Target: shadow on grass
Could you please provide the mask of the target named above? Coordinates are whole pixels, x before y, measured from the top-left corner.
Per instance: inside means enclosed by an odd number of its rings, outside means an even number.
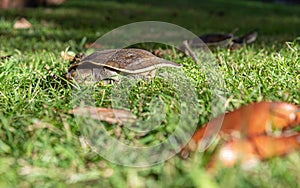
[[[55,40],[63,42],[67,42],[72,39],[77,42],[81,41],[83,37],[87,37],[88,41],[92,42],[106,32],[119,26],[133,22],[151,20],[163,21],[177,24],[190,30],[196,34],[202,34],[212,32],[230,32],[235,28],[240,28],[237,34],[241,35],[253,29],[258,29],[262,41],[265,38],[270,41],[274,40],[281,41],[292,40],[299,35],[300,27],[300,6],[294,6],[265,3],[254,1],[225,1],[221,0],[205,1],[182,1],[178,0],[172,1],[162,1],[154,0],[146,2],[141,0],[131,0],[127,1],[121,0],[102,1],[90,0],[85,1],[75,0],[69,0],[60,7],[42,8],[4,11],[0,12],[0,16],[6,21],[12,22],[21,17],[25,17],[33,23],[34,27],[31,31],[16,31],[10,28],[1,28],[0,33],[1,37],[12,38],[16,37],[27,38],[36,38],[37,41],[44,41]],[[44,26],[43,21],[49,22],[51,26]]]

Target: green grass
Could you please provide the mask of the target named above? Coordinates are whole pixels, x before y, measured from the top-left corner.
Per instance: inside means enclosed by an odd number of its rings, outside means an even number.
[[[119,26],[137,21],[154,20],[170,22],[186,28],[197,34],[212,32],[229,32],[238,27],[240,35],[257,27],[259,33],[258,42],[236,51],[221,49],[215,51],[214,56],[219,59],[218,64],[224,78],[229,111],[251,102],[266,100],[285,101],[300,105],[300,69],[299,44],[300,16],[299,6],[292,6],[262,3],[255,1],[230,1],[216,0],[208,2],[162,1],[153,1],[146,3],[142,1],[89,1],[69,0],[61,7],[0,11],[0,58],[11,54],[11,59],[0,59],[0,187],[125,187],[295,187],[300,184],[300,156],[296,151],[283,158],[274,158],[261,164],[252,171],[244,171],[237,167],[229,169],[220,168],[215,178],[211,176],[205,171],[204,164],[211,157],[209,153],[203,156],[200,152],[185,161],[176,156],[161,164],[148,168],[129,168],[110,163],[96,153],[82,141],[83,136],[73,116],[67,112],[73,108],[73,84],[63,80],[70,62],[62,60],[60,53],[68,48],[75,53],[85,51],[84,44],[92,42],[105,33]],[[133,134],[129,131],[123,130],[121,139],[140,144],[151,145],[163,140],[173,131],[172,123],[176,122],[177,104],[172,104],[174,87],[162,85],[158,78],[148,83],[140,83],[141,89],[136,89],[130,93],[131,99],[130,107],[136,115],[151,113],[148,106],[153,96],[161,96],[171,108],[167,109],[169,119],[156,131],[146,138]],[[190,60],[182,57],[165,57],[184,65],[183,69],[195,86],[200,107],[199,126],[205,123],[211,114],[210,105],[211,96],[202,72],[193,65]],[[106,107],[111,106],[109,95],[113,86],[100,84],[96,87],[97,105]],[[27,30],[12,30],[13,23],[20,17],[26,17],[34,26]],[[113,129],[121,127],[106,125],[114,135]],[[142,103],[142,108],[138,105]]]

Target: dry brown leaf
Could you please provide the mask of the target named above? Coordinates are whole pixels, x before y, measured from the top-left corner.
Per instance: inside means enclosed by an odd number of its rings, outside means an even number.
[[[65,60],[70,60],[74,59],[75,56],[68,54],[68,52],[64,51],[62,51],[61,54],[62,59]]]
[[[174,55],[174,51],[171,49],[157,49],[153,51],[152,54],[158,57],[162,57],[161,58],[165,56],[171,56],[172,58],[176,57]]]
[[[17,8],[21,8],[25,6],[25,4],[24,0],[0,0],[0,8],[2,9]]]
[[[102,45],[98,43],[94,43],[90,42],[90,43],[83,44],[85,45],[83,47],[87,49],[89,48],[96,49],[103,49],[104,48],[103,45]]]
[[[13,26],[14,29],[28,29],[32,27],[31,23],[27,20],[24,18],[20,18],[22,19],[17,20]]]
[[[70,114],[78,115],[80,116],[91,117],[91,118],[103,121],[105,121],[112,124],[119,123],[117,124],[131,123],[135,122],[136,118],[136,116],[129,111],[125,110],[116,109],[112,109],[96,107],[86,107],[84,108],[73,108],[75,109],[69,111]]]
[[[58,5],[62,4],[65,0],[43,0],[45,1],[47,5]]]

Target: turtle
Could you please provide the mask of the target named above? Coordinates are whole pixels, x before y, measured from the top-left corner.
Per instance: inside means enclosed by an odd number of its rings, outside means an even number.
[[[128,49],[109,49],[95,52],[85,57],[81,60],[74,63],[68,68],[68,72],[66,75],[67,79],[72,79],[78,82],[83,82],[87,83],[92,82],[102,81],[106,82],[110,80],[115,81],[119,81],[119,75],[128,76],[132,78],[145,78],[148,80],[154,76],[157,69],[161,67],[181,68],[180,64],[160,58],[145,50],[141,49],[130,48]]]
[[[189,40],[185,40],[184,39],[183,44],[180,48],[180,50],[184,52],[187,55],[191,56],[191,58],[198,64],[199,62],[197,61],[199,61],[194,52],[192,49],[204,49],[208,46],[210,49],[221,48],[227,48],[227,47],[231,50],[235,50],[239,49],[245,45],[248,44],[252,43],[256,40],[258,33],[254,30],[248,33],[241,37],[235,37],[234,34],[237,30],[237,28],[230,33],[228,34],[222,34],[214,33],[203,35],[197,36],[199,37]]]
[[[213,33],[204,35],[200,35],[198,38],[188,41],[189,46],[192,47],[196,48],[203,47],[203,43],[199,42],[199,38],[209,47],[213,48],[218,47],[225,48],[223,47],[228,47],[231,49],[237,49],[242,47],[243,45],[252,43],[256,40],[258,33],[254,30],[240,37],[234,36],[234,34],[236,30],[234,30],[234,31],[228,34],[217,33]]]
[[[253,30],[255,31],[252,31],[240,37],[234,37],[230,45],[229,46],[230,49],[233,50],[239,49],[244,45],[245,45],[255,42],[255,39],[256,41],[258,35],[257,31]]]
[[[224,47],[228,46],[231,42],[233,38],[233,35],[231,34],[225,34],[211,33],[213,34],[208,34],[199,36],[199,37],[207,46],[212,47]],[[193,47],[197,47],[198,44],[195,39],[191,41],[193,43],[189,44]]]

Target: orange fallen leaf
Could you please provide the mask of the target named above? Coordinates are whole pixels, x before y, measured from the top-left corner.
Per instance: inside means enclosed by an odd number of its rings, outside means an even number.
[[[69,114],[72,114],[80,116],[91,117],[91,118],[103,121],[105,121],[112,124],[119,123],[117,124],[131,123],[135,122],[136,118],[136,116],[129,111],[125,110],[116,109],[112,109],[96,107],[85,107],[83,108],[73,108],[75,109],[69,111]]]
[[[299,111],[300,107],[296,105],[288,103],[280,102],[259,102],[244,106],[231,112],[226,113],[224,116],[220,116],[211,120],[206,124],[196,131],[192,138],[192,141],[190,150],[194,150],[198,147],[194,147],[195,143],[197,146],[201,141],[206,131],[206,128],[210,126],[210,128],[217,127],[220,121],[222,122],[220,133],[235,137],[238,137],[244,135],[251,137],[263,134],[271,134],[273,130],[271,129],[284,130],[299,125],[300,121],[300,115]],[[235,135],[240,135],[238,136],[233,136]]]
[[[32,27],[31,23],[26,19],[24,18],[20,18],[22,19],[17,20],[13,26],[14,29],[28,29]]]
[[[238,163],[240,163],[241,164],[243,169],[250,169],[258,164],[261,158],[260,157],[256,150],[255,145],[252,144],[252,142],[246,139],[245,140],[241,139],[242,140],[234,140],[226,142],[222,145],[218,152],[213,158],[208,165],[209,170],[213,170],[215,168],[216,162],[221,163],[221,165],[227,167],[231,167]]]
[[[283,135],[278,137],[274,137],[265,135],[256,136],[252,138],[232,140],[226,142],[222,144],[217,153],[213,158],[208,165],[209,170],[213,171],[215,167],[216,163],[218,163],[226,167],[231,167],[239,163],[243,169],[250,169],[258,164],[260,160],[265,160],[275,156],[283,156],[287,154],[300,148],[300,133],[295,133],[291,135]]]
[[[202,142],[207,142],[207,138],[211,137],[211,130],[217,128],[218,124],[222,124],[219,131],[216,136],[224,143],[219,145],[217,153],[213,155],[212,159],[208,165],[209,170],[213,172],[216,163],[221,163],[223,166],[230,167],[240,163],[243,169],[250,169],[258,163],[259,161],[268,159],[272,157],[285,155],[300,148],[300,132],[297,132],[292,128],[300,124],[300,108],[298,105],[282,102],[259,102],[244,106],[231,112],[225,113],[224,118],[220,116],[211,120],[196,131],[187,146],[182,149],[181,155],[184,159],[188,157],[190,151],[196,151]],[[204,134],[208,133],[208,137]]]

